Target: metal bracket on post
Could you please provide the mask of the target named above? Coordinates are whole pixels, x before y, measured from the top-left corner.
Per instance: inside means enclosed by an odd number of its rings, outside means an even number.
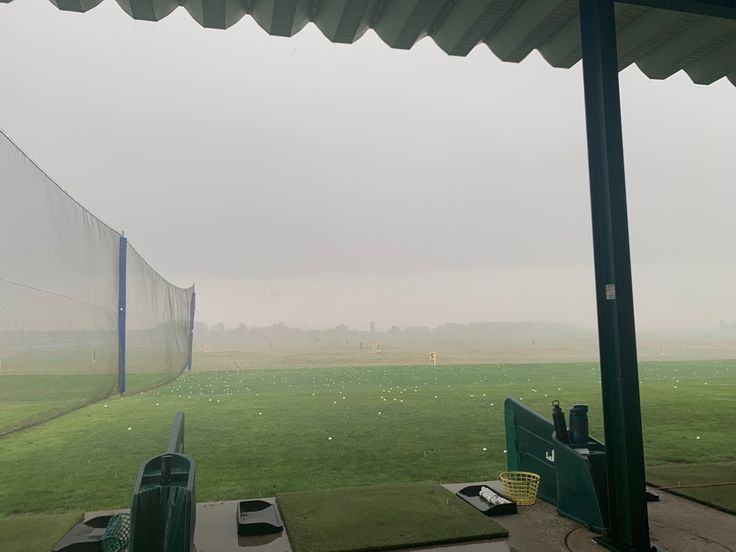
[[[193,331],[195,318],[196,306],[195,301],[196,297],[196,293],[193,286],[190,305],[189,333],[188,355],[187,366],[187,370],[191,371],[192,367],[193,343]]]
[[[120,239],[119,244],[119,293],[118,316],[118,389],[120,394],[125,393],[126,387],[126,304],[126,292],[127,260],[127,239],[123,234]]]
[[[614,0],[580,0],[580,18],[591,199],[602,392],[607,462],[607,483],[609,502],[609,531],[597,541],[610,550],[630,552],[651,552],[645,488],[645,477],[635,330],[622,140]]]

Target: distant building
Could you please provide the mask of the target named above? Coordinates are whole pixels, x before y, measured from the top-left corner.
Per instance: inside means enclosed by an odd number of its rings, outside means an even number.
[[[403,331],[408,334],[428,334],[431,332],[431,328],[428,326],[406,326]]]

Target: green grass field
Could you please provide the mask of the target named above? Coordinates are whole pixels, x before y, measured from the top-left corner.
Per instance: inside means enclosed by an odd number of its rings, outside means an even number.
[[[30,375],[26,376],[8,375],[0,375],[0,436],[63,414],[106,398],[117,391],[117,376],[110,374],[67,374],[65,375]],[[127,378],[127,392],[133,394],[156,387],[171,380],[176,374],[152,374],[130,373]]]
[[[82,512],[65,512],[54,514],[39,514],[12,516],[0,518],[0,542],[3,552],[48,552],[61,539],[74,524],[82,519]]]
[[[186,451],[197,461],[197,498],[201,501],[267,496],[282,492],[426,480],[457,482],[494,478],[505,466],[502,400],[511,395],[548,416],[554,398],[567,407],[575,403],[589,403],[592,434],[602,437],[598,367],[592,363],[567,364],[509,364],[487,365],[346,367],[192,372],[164,387],[138,395],[104,400],[41,425],[0,439],[0,516],[36,512],[88,511],[128,506],[138,466],[148,457],[163,452],[176,411],[186,411]],[[735,462],[736,412],[732,406],[736,390],[736,361],[694,361],[690,362],[644,362],[639,366],[647,463],[651,466],[679,463]]]

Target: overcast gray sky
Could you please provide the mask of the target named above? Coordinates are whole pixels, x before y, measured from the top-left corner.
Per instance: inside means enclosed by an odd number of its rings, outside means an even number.
[[[122,231],[157,270],[179,286],[196,282],[201,313],[209,323],[263,325],[282,320],[301,327],[351,326],[432,325],[450,321],[549,320],[593,328],[595,319],[589,202],[580,63],[570,71],[551,69],[536,52],[519,65],[501,63],[482,45],[465,58],[448,57],[427,38],[410,51],[389,50],[371,31],[353,46],[331,44],[312,24],[292,39],[270,37],[248,16],[227,31],[203,30],[181,8],[159,23],[135,22],[110,0],[84,15],[60,12],[47,0],[20,0],[0,6],[0,126],[65,189],[105,222]],[[736,137],[736,89],[725,79],[708,87],[694,85],[682,72],[665,81],[649,81],[633,66],[621,74],[624,133],[638,327],[650,329],[715,328],[720,320],[736,320],[736,279],[733,154]]]

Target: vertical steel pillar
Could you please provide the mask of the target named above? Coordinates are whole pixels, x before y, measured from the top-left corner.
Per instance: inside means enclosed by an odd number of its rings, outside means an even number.
[[[609,549],[624,552],[651,552],[645,491],[645,478],[637,359],[622,140],[614,0],[580,0],[581,41],[582,51],[596,283],[595,288],[597,306],[603,409],[608,462],[607,469],[610,516],[610,531],[598,541]]]
[[[193,337],[193,331],[195,318],[196,306],[195,302],[196,296],[194,289],[192,291],[190,306],[189,333],[188,355],[187,368],[188,370],[192,370]]]
[[[126,389],[126,375],[125,371],[126,365],[126,360],[125,356],[126,350],[126,287],[127,265],[127,238],[122,234],[119,244],[119,294],[118,317],[118,389],[120,394],[124,393]]]

